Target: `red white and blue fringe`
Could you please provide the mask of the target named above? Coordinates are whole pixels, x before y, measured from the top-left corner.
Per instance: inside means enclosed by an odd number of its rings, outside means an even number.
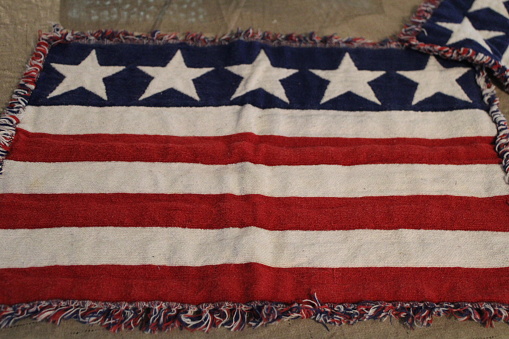
[[[402,48],[409,47],[425,53],[439,56],[446,59],[461,61],[466,60],[480,67],[485,80],[477,79],[484,93],[484,98],[490,107],[490,113],[498,128],[496,148],[502,159],[506,177],[509,184],[509,147],[507,121],[498,109],[498,100],[491,82],[483,69],[487,68],[492,70],[499,77],[507,72],[507,78],[500,79],[509,85],[509,72],[500,63],[488,56],[470,49],[464,48],[459,49],[418,42],[416,37],[423,29],[423,25],[431,16],[433,12],[440,4],[442,0],[428,0],[423,2],[409,23],[403,29],[397,38],[376,42],[360,38],[341,38],[335,35],[320,37],[313,33],[307,35],[287,34],[281,34],[269,32],[260,32],[249,29],[211,38],[195,33],[188,33],[183,36],[177,33],[169,33],[165,34],[155,31],[150,34],[136,34],[126,31],[102,30],[94,32],[78,32],[66,30],[59,25],[54,25],[52,33],[40,33],[40,37],[33,55],[24,74],[7,107],[0,115],[0,174],[2,173],[3,161],[7,155],[14,137],[17,124],[19,123],[32,91],[34,90],[45,59],[51,46],[56,44],[73,42],[88,43],[130,43],[147,44],[186,43],[199,46],[220,45],[227,44],[237,40],[256,41],[277,46],[328,47],[396,48]]]
[[[478,68],[477,80],[478,84],[481,88],[484,100],[489,107],[489,113],[497,128],[497,134],[495,142],[495,148],[502,160],[502,165],[506,173],[506,181],[509,185],[509,129],[507,120],[500,110],[499,107],[499,99],[496,93],[494,84],[491,81],[484,68]]]
[[[489,69],[493,72],[494,75],[501,79],[506,86],[509,85],[506,80],[509,80],[509,74],[507,69],[496,60],[489,56],[469,48],[456,48],[421,42],[416,37],[422,32],[426,33],[423,26],[443,0],[426,0],[419,8],[411,19],[409,24],[405,25],[401,32],[397,37],[398,41],[405,46],[427,54],[439,56],[445,59],[459,61],[467,61],[472,64]],[[509,92],[509,87],[504,88]]]
[[[83,323],[100,325],[112,331],[139,329],[149,333],[179,329],[206,332],[214,328],[224,327],[236,332],[250,326],[254,328],[292,319],[312,319],[324,325],[352,325],[360,321],[396,319],[411,327],[426,327],[431,325],[434,317],[446,316],[464,320],[471,320],[488,327],[497,322],[509,323],[509,305],[491,303],[365,302],[354,304],[323,304],[316,299],[290,304],[270,302],[252,302],[244,304],[229,302],[195,305],[165,302],[110,303],[106,302],[50,300],[12,305],[0,305],[0,328],[11,326],[21,319],[32,319],[57,323],[72,319]],[[268,32],[257,32],[250,29],[218,37],[208,38],[200,34],[187,34],[183,37],[176,33],[164,34],[157,31],[150,34],[135,34],[125,31],[104,30],[90,33],[67,31],[56,25],[52,33],[41,34],[34,53],[22,78],[7,107],[0,116],[0,173],[18,124],[41,71],[50,47],[55,44],[75,41],[85,43],[187,43],[201,46],[227,44],[236,40],[257,41],[274,45],[330,47],[400,48],[408,47],[451,60],[467,60],[479,66],[477,80],[483,92],[484,99],[490,108],[489,112],[498,129],[496,148],[502,159],[505,171],[509,174],[509,132],[507,121],[499,109],[494,86],[487,76],[485,68],[489,68],[508,85],[509,81],[508,70],[490,57],[469,49],[457,49],[418,42],[416,37],[422,30],[423,25],[441,1],[437,0],[428,0],[421,5],[410,24],[406,26],[396,40],[391,39],[380,42],[374,42],[360,38],[343,39],[336,36],[320,37],[312,33],[308,35],[285,35]]]
[[[20,121],[31,94],[34,89],[49,50],[53,45],[72,42],[113,44],[118,43],[145,44],[185,43],[198,46],[225,45],[237,40],[250,41],[256,41],[277,46],[322,47],[353,47],[376,48],[403,48],[403,45],[395,40],[388,39],[380,42],[375,42],[362,38],[341,38],[335,35],[320,37],[313,33],[307,35],[289,34],[281,34],[269,32],[260,32],[252,29],[242,30],[221,36],[207,37],[198,33],[188,33],[184,35],[173,33],[164,34],[158,31],[154,31],[150,34],[137,34],[126,31],[102,30],[91,32],[78,32],[64,29],[58,24],[53,26],[53,31],[49,33],[39,33],[39,39],[34,53],[29,62],[26,70],[6,109],[0,115],[0,175],[2,172],[3,162],[9,152],[15,133],[17,125]]]
[[[6,108],[0,115],[0,174],[2,173],[3,161],[7,155],[14,137],[17,124],[20,122],[22,114],[34,89],[50,47],[49,43],[43,39],[39,39],[34,52],[28,63],[27,69],[23,75]]]
[[[251,29],[243,30],[239,29],[235,32],[213,37],[209,37],[199,33],[188,33],[184,34],[176,33],[162,33],[159,31],[154,31],[150,34],[140,34],[127,31],[101,30],[93,32],[81,32],[63,29],[60,25],[54,25],[52,34],[46,34],[41,37],[52,42],[52,44],[70,42],[93,43],[108,43],[153,44],[182,43],[199,46],[226,45],[238,40],[247,41],[254,41],[269,44],[273,46],[318,47],[346,47],[385,48],[403,48],[403,45],[395,39],[387,39],[377,42],[360,37],[350,38],[344,38],[334,35],[325,36],[321,37],[314,33],[304,34],[283,34],[266,31],[258,31]]]
[[[463,61],[467,61],[474,64],[485,67],[493,72],[493,75],[499,79],[503,83],[505,92],[509,93],[509,69],[496,60],[489,56],[469,48],[458,48],[442,46],[434,44],[420,42],[416,36],[422,32],[426,33],[423,26],[443,0],[426,0],[419,8],[411,19],[410,23],[405,26],[397,38],[403,45],[425,53],[439,56],[450,60]]]
[[[256,41],[278,46],[285,45],[307,47],[351,47],[374,48],[402,48],[409,47],[425,53],[439,56],[446,59],[461,61],[466,60],[480,67],[486,80],[477,80],[484,92],[485,100],[490,106],[490,113],[497,125],[498,131],[496,148],[503,160],[503,166],[509,182],[509,149],[507,121],[498,109],[498,100],[492,84],[483,68],[491,69],[496,75],[506,74],[499,62],[490,57],[467,48],[458,49],[419,42],[415,37],[422,31],[422,27],[443,0],[428,0],[423,3],[396,39],[389,39],[379,42],[375,42],[360,38],[341,38],[335,35],[320,37],[313,33],[306,35],[288,34],[286,35],[268,32],[258,32],[251,29],[214,37],[206,37],[201,34],[188,33],[183,36],[176,33],[164,34],[156,31],[151,34],[136,34],[126,31],[102,30],[94,32],[78,32],[66,30],[59,25],[55,25],[51,33],[40,33],[40,38],[35,51],[22,78],[7,107],[0,115],[0,174],[2,173],[3,161],[8,153],[15,134],[16,127],[28,102],[31,93],[34,89],[50,47],[56,44],[73,42],[90,43],[130,43],[147,44],[186,43],[199,46],[218,45],[227,44],[237,40]]]
[[[427,327],[431,325],[434,317],[452,317],[462,321],[471,320],[491,328],[495,322],[509,323],[509,305],[490,303],[440,303],[366,302],[354,304],[322,304],[317,298],[313,300],[306,300],[302,303],[287,304],[270,302],[232,303],[219,303],[195,305],[161,302],[113,303],[85,301],[63,301],[57,300],[20,304],[12,306],[0,306],[0,328],[11,326],[20,320],[27,318],[59,324],[63,320],[75,320],[81,323],[102,326],[113,332],[138,329],[147,333],[165,332],[175,329],[207,332],[212,329],[221,327],[234,331],[239,331],[249,327],[255,328],[279,322],[283,320],[302,319],[312,319],[326,327],[330,325],[352,325],[361,321],[395,319],[411,327]]]
[[[421,4],[409,23],[403,29],[398,38],[403,45],[424,53],[438,56],[445,59],[459,61],[467,61],[477,66],[478,73],[477,80],[478,84],[481,88],[484,100],[489,107],[489,113],[497,127],[497,134],[495,144],[496,150],[501,158],[503,167],[506,174],[506,181],[509,185],[509,131],[507,119],[501,112],[499,108],[499,100],[495,91],[495,87],[488,75],[486,70],[489,69],[504,83],[506,92],[509,92],[509,71],[496,60],[484,54],[468,48],[454,48],[419,42],[416,37],[423,31],[423,26],[443,0],[428,0]]]

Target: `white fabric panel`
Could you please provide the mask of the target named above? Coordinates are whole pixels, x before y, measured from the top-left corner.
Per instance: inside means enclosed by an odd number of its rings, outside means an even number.
[[[278,135],[292,137],[333,137],[356,138],[425,138],[442,139],[458,137],[485,136],[496,136],[496,127],[487,113],[477,109],[438,112],[381,111],[377,112],[365,111],[298,110],[270,109],[262,109],[248,105],[244,106],[200,107],[100,107],[70,106],[28,106],[19,127],[32,132],[56,134],[136,134],[190,136],[217,136],[248,132],[260,135]]]
[[[178,228],[138,227],[92,227],[86,228],[66,227],[45,229],[0,229],[0,248],[11,256],[0,256],[0,268],[29,267],[38,267],[54,265],[144,265],[197,266],[254,262],[274,267],[326,267],[330,268],[349,267],[451,267],[484,268],[509,266],[509,232],[413,230],[404,229],[396,230],[301,231],[269,231],[254,227],[210,230]],[[21,247],[31,251],[18,251]]]
[[[280,166],[269,166],[245,162],[226,165],[207,165],[192,163],[109,162],[79,162],[57,163],[23,162],[6,160],[4,164],[4,173],[0,179],[0,190],[4,193],[119,193],[217,194],[230,193],[238,195],[257,194],[278,197],[296,196],[305,197],[341,197],[427,195],[445,195],[483,197],[509,195],[509,186],[504,183],[504,172],[500,165],[436,165],[414,164],[379,164],[348,166],[328,165]]]

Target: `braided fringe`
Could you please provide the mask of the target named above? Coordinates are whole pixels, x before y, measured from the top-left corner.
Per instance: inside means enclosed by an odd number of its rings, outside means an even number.
[[[509,185],[509,132],[508,123],[505,117],[501,112],[499,108],[499,99],[496,93],[494,85],[489,78],[485,69],[483,68],[478,68],[477,81],[482,90],[484,100],[489,107],[489,113],[497,127],[497,135],[495,143],[495,148],[502,160],[502,165],[506,173],[506,181]]]
[[[21,319],[29,318],[58,324],[63,320],[73,319],[83,324],[96,324],[104,327],[113,332],[138,329],[147,333],[165,332],[175,329],[207,332],[214,328],[226,328],[232,331],[239,331],[249,327],[256,328],[284,320],[299,319],[312,319],[324,325],[352,325],[360,321],[373,320],[397,319],[410,327],[429,327],[435,316],[443,316],[454,317],[461,321],[472,320],[491,328],[495,322],[509,323],[509,305],[490,303],[406,303],[366,302],[355,304],[321,304],[317,298],[313,300],[305,300],[301,303],[288,304],[264,302],[253,302],[244,304],[224,302],[226,303],[203,304],[198,306],[185,304],[160,302],[116,303],[109,303],[85,301],[45,301],[7,306],[0,306],[0,328],[11,326]]]

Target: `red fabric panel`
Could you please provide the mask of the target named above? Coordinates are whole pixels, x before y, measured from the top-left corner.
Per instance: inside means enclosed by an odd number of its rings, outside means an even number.
[[[20,161],[44,162],[100,161],[184,162],[210,164],[228,164],[242,162],[271,165],[305,165],[328,164],[348,165],[394,163],[439,164],[487,164],[502,163],[494,149],[493,137],[479,137],[444,139],[411,139],[403,138],[381,139],[315,138],[298,137],[262,136],[246,133],[216,137],[186,137],[135,135],[107,135],[103,134],[77,135],[52,135],[40,133],[31,133],[18,128],[9,159]]]
[[[484,198],[441,196],[405,196],[346,198],[307,198],[291,197],[279,198],[256,195],[237,196],[230,194],[211,195],[117,194],[35,194],[31,195],[17,194],[0,194],[0,228],[36,228],[70,226],[166,226],[198,228],[238,227],[255,226],[273,230],[332,230],[365,228],[374,229],[396,229],[400,228],[415,229],[472,230],[508,231],[508,227],[502,221],[507,219],[509,196]]]
[[[313,268],[273,268],[258,264],[242,264],[195,267],[129,266],[59,266],[19,269],[1,269],[0,304],[11,304],[50,299],[81,299],[107,301],[171,301],[194,304],[223,301],[246,302],[257,300],[288,302],[309,299],[315,293],[322,302],[345,303],[367,300],[376,301],[416,301],[449,302],[462,301],[469,302],[488,301],[509,303],[509,290],[501,287],[509,285],[509,268],[485,269],[443,268],[347,268],[335,269]]]

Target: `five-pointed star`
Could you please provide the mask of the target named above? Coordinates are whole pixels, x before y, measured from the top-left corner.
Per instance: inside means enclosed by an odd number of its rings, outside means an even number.
[[[462,87],[455,81],[471,69],[464,67],[459,67],[445,68],[439,63],[435,57],[430,56],[428,60],[427,64],[423,70],[407,71],[399,71],[396,72],[412,80],[418,84],[413,100],[412,105],[413,105],[437,93],[442,93],[465,101],[472,102],[462,88]]]
[[[347,52],[336,70],[309,70],[312,72],[330,82],[327,87],[324,95],[321,101],[323,103],[348,92],[351,92],[378,104],[381,104],[369,84],[369,82],[379,77],[385,73],[384,71],[378,71],[358,70],[348,53]]]
[[[101,66],[98,62],[95,49],[78,65],[58,64],[54,63],[50,64],[60,73],[66,78],[49,94],[48,98],[56,96],[81,87],[107,100],[106,90],[103,79],[124,69],[126,67],[120,66]]]
[[[194,86],[193,79],[197,78],[213,69],[214,68],[195,68],[187,67],[184,61],[181,51],[179,49],[165,67],[138,66],[139,69],[153,77],[153,78],[146,90],[138,100],[141,100],[156,94],[172,88],[199,101],[200,99]]]
[[[452,31],[452,34],[446,44],[452,44],[464,40],[468,39],[473,41],[477,43],[483,47],[491,53],[492,51],[488,44],[487,44],[485,40],[498,36],[505,35],[505,32],[498,31],[480,30],[475,29],[470,21],[466,16],[461,23],[436,22],[440,26]]]
[[[469,10],[469,12],[471,12],[487,8],[490,8],[495,12],[509,19],[509,13],[506,8],[504,4],[505,0],[478,0],[474,2],[472,6]]]
[[[228,70],[243,78],[240,84],[237,88],[231,99],[235,98],[257,89],[262,89],[271,94],[288,103],[289,102],[284,89],[280,81],[281,80],[299,71],[297,70],[277,67],[273,67],[264,50],[262,49],[252,64],[244,64],[225,67]]]

